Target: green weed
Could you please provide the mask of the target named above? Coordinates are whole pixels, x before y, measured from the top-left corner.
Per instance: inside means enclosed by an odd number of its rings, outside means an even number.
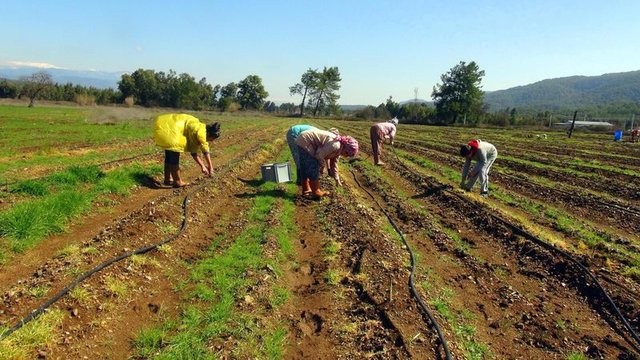
[[[16,193],[29,195],[34,196],[43,196],[49,194],[50,190],[48,185],[41,181],[40,181],[30,179],[21,181],[10,187],[10,191]]]
[[[270,303],[272,307],[276,308],[283,304],[291,297],[291,294],[286,288],[276,287],[272,289],[269,303]]]
[[[42,286],[38,286],[30,287],[28,290],[29,295],[30,295],[36,298],[42,298],[46,295],[49,290],[49,288],[50,287],[41,285]]]
[[[267,359],[284,359],[284,346],[286,341],[287,333],[286,329],[282,327],[277,327],[274,331],[270,333],[265,337],[264,348],[263,352]]]
[[[577,352],[573,352],[569,354],[566,359],[569,360],[587,360],[588,358],[584,355],[581,353]]]
[[[83,305],[87,304],[90,298],[90,293],[86,288],[79,286],[75,286],[69,293],[69,297],[74,300],[78,301],[78,303]]]
[[[162,328],[152,327],[153,328],[141,329],[135,337],[133,341],[133,346],[136,357],[143,358],[152,358],[155,354],[159,352],[164,343],[164,339],[167,334]]]
[[[106,288],[112,295],[117,297],[122,298],[126,296],[128,292],[128,285],[123,281],[119,279],[112,277],[107,277],[105,280],[105,284]]]
[[[57,335],[56,328],[60,326],[64,317],[64,313],[60,310],[53,309],[45,313],[37,319],[28,323],[23,327],[4,340],[0,341],[0,359],[25,359],[35,357],[33,353],[36,349],[49,347],[56,343],[57,339]]]

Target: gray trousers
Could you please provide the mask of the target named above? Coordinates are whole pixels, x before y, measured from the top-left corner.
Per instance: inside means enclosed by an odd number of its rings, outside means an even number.
[[[486,162],[482,161],[477,162],[473,169],[475,176],[468,178],[467,182],[465,187],[470,191],[479,177],[480,178],[481,184],[481,193],[485,193],[488,192],[489,182],[489,177],[488,175],[491,167],[497,157],[497,151],[495,151],[489,154],[488,154]]]

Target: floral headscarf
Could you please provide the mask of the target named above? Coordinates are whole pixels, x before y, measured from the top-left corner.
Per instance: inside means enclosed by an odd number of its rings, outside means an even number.
[[[350,136],[338,136],[337,139],[340,143],[342,148],[346,151],[348,157],[352,157],[356,155],[358,153],[359,147],[357,140]]]

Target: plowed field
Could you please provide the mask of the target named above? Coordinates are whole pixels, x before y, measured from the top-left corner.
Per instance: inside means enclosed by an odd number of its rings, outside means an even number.
[[[200,114],[201,119],[222,122],[222,136],[212,143],[213,177],[204,178],[188,155],[181,159],[184,178],[192,184],[179,190],[161,186],[161,173],[137,177],[137,183],[128,194],[103,193],[87,210],[71,218],[62,229],[31,245],[13,251],[16,240],[7,235],[0,238],[4,252],[0,275],[0,326],[11,328],[66,287],[75,284],[41,315],[0,341],[0,358],[103,359],[144,358],[308,358],[331,359],[389,358],[522,359],[637,359],[640,355],[637,333],[640,329],[640,144],[614,143],[610,135],[577,133],[569,140],[562,132],[548,132],[548,139],[527,138],[508,130],[441,128],[400,124],[394,148],[385,144],[382,167],[373,166],[368,133],[371,123],[308,119],[308,123],[324,128],[334,127],[359,139],[361,151],[357,158],[340,160],[342,187],[323,177],[322,186],[331,193],[320,200],[306,199],[292,183],[262,183],[260,175],[261,164],[291,160],[284,134],[298,120]],[[456,155],[457,145],[473,138],[482,138],[495,144],[500,154],[491,171],[490,198],[456,189],[463,160]],[[154,148],[150,134],[89,144],[88,153],[100,152],[107,161],[88,157],[81,162],[96,164],[107,174],[133,162],[148,166],[162,163],[162,152]],[[33,198],[14,192],[16,181],[41,178],[66,167],[55,160],[19,168],[6,165],[0,210],[5,212]],[[76,285],[74,280],[110,259],[165,240],[163,246],[120,260],[94,273]],[[18,152],[0,157],[0,164],[9,164],[21,155],[26,161],[43,153],[43,148],[16,146]],[[81,138],[58,145],[55,156],[72,159],[83,146]],[[37,330],[42,322],[47,337]]]

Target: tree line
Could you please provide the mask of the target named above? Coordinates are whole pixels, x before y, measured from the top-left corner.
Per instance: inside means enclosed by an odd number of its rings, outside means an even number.
[[[485,74],[474,61],[468,63],[461,61],[440,77],[441,83],[434,85],[432,95],[433,103],[408,102],[401,104],[393,100],[391,96],[384,103],[349,112],[342,110],[338,104],[341,76],[338,67],[325,67],[321,70],[310,68],[301,75],[299,82],[289,87],[289,94],[301,98],[299,103],[285,103],[278,105],[266,98],[270,95],[265,89],[259,76],[251,74],[238,82],[232,82],[224,86],[208,84],[206,77],[198,80],[186,73],[178,74],[172,70],[167,73],[150,69],[139,69],[130,74],[123,74],[116,89],[101,89],[70,84],[56,84],[46,71],[40,71],[16,81],[0,80],[0,98],[12,98],[25,97],[29,99],[29,106],[33,106],[36,99],[76,102],[81,105],[125,104],[129,106],[162,107],[195,110],[215,110],[231,112],[242,110],[249,110],[300,116],[333,116],[369,120],[397,118],[404,123],[439,125],[462,125],[469,126],[492,125],[497,126],[542,125],[548,124],[552,116],[549,111],[538,111],[531,109],[504,108],[490,113],[488,105],[483,102],[484,93],[481,89],[481,81]],[[612,110],[599,108],[593,110],[599,113]]]

